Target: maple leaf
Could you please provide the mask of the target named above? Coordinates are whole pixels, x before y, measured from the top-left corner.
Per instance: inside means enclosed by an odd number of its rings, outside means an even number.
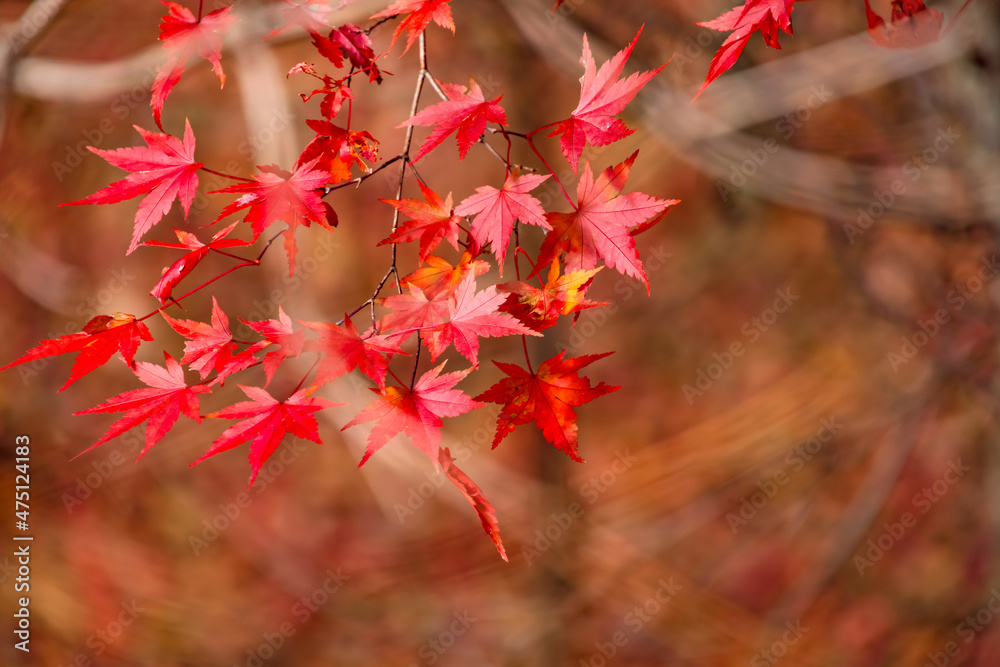
[[[298,226],[309,227],[311,222],[315,222],[332,231],[337,222],[336,215],[331,207],[323,201],[317,190],[321,190],[330,179],[330,173],[316,168],[314,159],[298,167],[294,173],[286,171],[274,165],[257,166],[261,173],[254,175],[254,181],[237,184],[212,193],[244,193],[241,197],[224,208],[215,222],[244,208],[251,208],[244,220],[252,225],[253,241],[257,240],[266,228],[277,222],[284,222],[289,226],[283,233],[285,237],[285,248],[289,263],[289,276],[294,274],[296,247],[294,232]]]
[[[418,181],[419,186],[424,197],[424,201],[412,198],[399,200],[383,199],[378,200],[391,205],[402,214],[409,216],[411,220],[405,221],[387,238],[379,242],[379,246],[391,243],[409,242],[419,239],[419,260],[422,264],[431,252],[440,244],[442,240],[446,240],[458,251],[460,219],[453,210],[451,192],[443,200],[437,193]]]
[[[91,319],[84,327],[82,332],[63,335],[56,339],[44,340],[37,346],[27,351],[23,356],[0,369],[1,371],[14,366],[39,359],[74,352],[80,352],[74,361],[69,380],[57,391],[63,391],[74,382],[107,362],[116,352],[120,352],[127,365],[133,368],[135,354],[142,340],[152,341],[153,337],[145,324],[135,319],[134,315],[117,312],[112,315],[99,315]]]
[[[643,87],[663,69],[664,65],[654,70],[634,73],[622,81],[618,79],[642,31],[641,28],[629,45],[606,62],[597,70],[586,35],[584,35],[581,62],[586,70],[581,78],[581,96],[578,105],[569,118],[558,123],[548,136],[560,135],[560,148],[575,173],[584,147],[587,143],[593,146],[604,146],[620,140],[634,133],[617,116]]]
[[[149,387],[125,392],[95,407],[74,413],[76,415],[119,412],[126,412],[125,416],[113,424],[101,438],[78,456],[118,436],[148,419],[145,435],[145,446],[139,455],[139,459],[155,444],[165,436],[181,413],[200,423],[199,401],[197,394],[211,391],[208,386],[201,385],[189,386],[185,382],[181,365],[165,352],[165,367],[146,362],[137,362],[133,371],[138,378]]]
[[[434,361],[453,343],[457,351],[470,361],[474,366],[478,366],[479,338],[512,335],[525,335],[540,336],[541,334],[527,327],[509,314],[497,311],[506,300],[506,295],[498,292],[496,286],[492,285],[477,293],[475,289],[475,277],[469,274],[449,300],[448,316],[445,321],[424,331],[425,339]]]
[[[366,422],[375,420],[376,424],[368,437],[366,450],[360,462],[359,467],[392,438],[402,432],[410,437],[415,447],[429,456],[437,469],[439,462],[439,450],[441,418],[456,416],[482,406],[463,392],[452,387],[469,374],[471,369],[439,375],[446,363],[442,364],[424,373],[411,388],[389,386],[382,390],[372,390],[380,396],[365,408],[341,430]]]
[[[714,55],[705,80],[695,97],[696,100],[709,84],[735,64],[752,35],[759,30],[763,39],[767,45],[777,49],[781,49],[778,39],[778,28],[792,36],[792,30],[790,14],[795,0],[747,0],[742,7],[737,7],[710,21],[697,24],[718,31],[732,31]]]
[[[186,219],[196,194],[198,182],[197,171],[204,165],[194,161],[195,140],[190,124],[186,119],[184,140],[165,134],[149,132],[138,126],[134,126],[148,146],[107,150],[88,147],[90,151],[102,157],[112,165],[132,172],[128,177],[113,183],[83,199],[60,205],[110,204],[145,195],[136,212],[132,240],[126,255],[138,248],[139,239],[166,215],[176,199],[180,201]]]
[[[245,442],[250,442],[249,460],[252,472],[249,484],[252,485],[260,469],[276,449],[287,433],[322,444],[318,434],[318,426],[314,413],[319,410],[345,405],[317,397],[309,398],[307,389],[299,390],[283,401],[276,400],[265,390],[259,387],[238,385],[251,401],[243,401],[206,416],[210,418],[240,419],[241,421],[226,429],[205,454],[191,465],[199,463],[210,457],[233,448]]]
[[[412,286],[419,287],[429,299],[442,292],[447,296],[454,292],[469,274],[476,276],[481,275],[489,270],[490,266],[488,262],[481,260],[474,260],[472,252],[465,251],[454,266],[446,260],[433,255],[426,257],[426,265],[417,269],[400,280],[401,286],[406,287]]]
[[[252,346],[250,350],[263,349],[273,344],[279,348],[268,352],[263,359],[263,364],[266,374],[266,381],[265,386],[269,385],[277,369],[286,358],[300,356],[306,342],[303,330],[295,331],[291,320],[279,305],[278,320],[273,319],[262,321],[248,321],[240,318],[242,322],[266,339],[265,344]]]
[[[875,43],[886,48],[915,48],[941,39],[949,32],[958,18],[973,0],[967,0],[954,16],[948,26],[944,28],[944,14],[939,10],[927,8],[922,0],[893,0],[889,25],[872,11],[869,1],[865,0],[865,7],[869,33]]]
[[[528,327],[538,331],[556,325],[559,316],[598,306],[610,305],[606,302],[595,302],[585,299],[585,292],[594,275],[600,271],[602,267],[583,271],[574,271],[560,277],[560,264],[557,259],[552,262],[546,282],[543,287],[537,287],[521,281],[501,284],[496,287],[510,295],[501,310],[511,314]]]
[[[402,341],[418,330],[435,326],[447,320],[450,310],[450,294],[440,292],[430,295],[425,294],[418,286],[412,284],[408,286],[410,294],[398,294],[383,298],[380,303],[393,311],[382,317],[377,328],[381,331],[392,331],[392,336],[403,335]]]
[[[320,110],[324,117],[331,120],[338,114],[345,102],[354,99],[348,80],[342,79],[334,80],[331,76],[318,74],[312,65],[302,62],[290,69],[287,76],[296,73],[304,73],[312,76],[322,82],[322,87],[314,89],[310,94],[300,94],[302,101],[307,102],[319,93],[323,95],[320,105]],[[338,128],[339,132],[346,136],[348,131]],[[298,162],[308,161],[311,157],[304,160],[301,156]]]
[[[448,448],[440,448],[438,460],[445,474],[458,488],[473,507],[480,519],[484,529],[495,545],[502,558],[509,563],[499,532],[499,528],[494,508],[485,497],[480,489],[467,475],[454,464],[454,460]]]
[[[213,295],[213,306],[210,324],[189,320],[174,319],[161,310],[161,315],[173,329],[188,339],[185,343],[185,353],[180,362],[199,372],[203,381],[215,370],[218,374],[212,384],[219,382],[223,384],[226,376],[245,369],[257,361],[253,354],[259,347],[252,348],[241,353],[236,353],[239,346],[234,342],[230,331],[228,318],[219,306]]]
[[[438,82],[448,99],[426,108],[396,127],[437,125],[424,142],[412,162],[417,161],[441,143],[451,134],[457,131],[457,142],[460,159],[464,159],[471,145],[479,139],[490,121],[505,126],[507,125],[505,112],[499,104],[502,94],[491,101],[486,101],[483,92],[477,83],[470,78],[468,93],[463,85]]]
[[[464,199],[454,211],[461,216],[476,215],[471,224],[470,235],[479,248],[484,247],[488,242],[497,259],[501,277],[506,253],[515,220],[525,223],[540,226],[547,230],[551,228],[545,218],[545,212],[540,202],[528,193],[550,177],[546,175],[526,175],[516,177],[512,174],[508,174],[500,191],[490,186],[483,186],[476,189],[477,194]]]
[[[398,0],[383,11],[369,18],[374,19],[393,17],[404,13],[408,14],[394,31],[390,49],[405,29],[408,33],[407,44],[404,50],[404,55],[412,45],[423,32],[432,20],[439,26],[451,30],[454,35],[455,28],[448,0]]]
[[[328,58],[338,68],[342,66],[345,56],[356,69],[370,72],[370,81],[381,83],[382,79],[381,72],[375,63],[376,57],[372,41],[367,33],[357,25],[351,24],[345,24],[331,30],[328,36],[313,34],[313,42],[320,54]]]
[[[356,368],[384,389],[389,357],[394,354],[404,354],[398,345],[388,340],[387,337],[371,332],[362,337],[350,318],[345,313],[344,326],[321,322],[303,322],[307,327],[320,335],[320,339],[309,342],[308,349],[323,354],[316,372],[317,378],[313,386],[319,386],[331,381]]]
[[[610,354],[588,355],[563,360],[565,350],[542,364],[537,373],[527,371],[514,364],[493,361],[507,376],[474,399],[503,405],[498,417],[496,434],[493,443],[494,448],[517,426],[534,421],[546,440],[578,462],[584,462],[578,452],[576,415],[573,408],[581,406],[602,395],[618,390],[621,386],[609,386],[602,382],[592,388],[589,379],[578,375],[580,369]]]
[[[296,169],[310,162],[314,162],[314,168],[329,173],[328,183],[333,184],[352,179],[350,170],[352,165],[367,173],[372,170],[362,160],[373,162],[378,160],[377,141],[366,131],[356,132],[347,130],[325,121],[307,120],[306,124],[317,133],[313,140],[306,146],[296,163]]]
[[[190,251],[171,265],[163,269],[161,277],[150,292],[162,304],[171,299],[172,290],[184,278],[191,273],[194,269],[209,253],[213,249],[219,250],[225,248],[240,247],[248,245],[244,240],[224,238],[235,228],[237,222],[229,226],[217,233],[207,245],[202,243],[195,234],[174,228],[180,243],[169,243],[154,241],[147,241],[142,245],[176,248],[186,248]]]
[[[169,10],[162,20],[159,37],[169,54],[165,63],[157,69],[157,75],[152,88],[151,104],[155,122],[162,130],[161,117],[162,109],[166,99],[184,72],[188,59],[196,54],[212,62],[213,70],[220,80],[220,88],[226,82],[221,62],[221,50],[223,35],[237,19],[229,14],[232,5],[211,12],[198,20],[191,11],[176,3],[164,0],[163,3]]]
[[[679,200],[662,200],[640,193],[621,194],[638,150],[622,163],[607,169],[595,179],[586,160],[577,191],[578,203],[573,213],[548,213],[547,218],[553,228],[543,243],[536,266],[531,275],[536,275],[542,267],[550,266],[560,253],[565,254],[566,271],[581,271],[595,268],[599,259],[620,273],[640,279],[649,290],[648,279],[638,254],[633,235],[628,231],[675,204]]]
[[[299,1],[283,0],[286,6],[280,7],[280,13],[284,22],[283,26],[272,31],[267,38],[272,38],[294,27],[299,27],[309,33],[317,33],[331,28],[330,24],[327,19],[331,9],[328,0],[303,0]]]

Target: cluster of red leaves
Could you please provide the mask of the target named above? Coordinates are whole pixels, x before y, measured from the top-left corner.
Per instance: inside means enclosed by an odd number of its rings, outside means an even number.
[[[494,135],[526,141],[543,162],[546,174],[504,162],[502,185],[483,184],[455,205],[452,193],[443,196],[414,173],[421,198],[402,198],[407,168],[403,167],[397,198],[381,200],[393,208],[393,225],[379,245],[413,244],[418,268],[401,277],[394,262],[373,297],[335,322],[294,321],[280,308],[276,319],[241,321],[260,339],[247,341],[234,339],[228,315],[214,296],[209,321],[176,318],[165,311],[235,270],[256,265],[278,235],[283,236],[290,274],[295,268],[297,229],[316,223],[322,233],[335,233],[339,218],[328,200],[346,184],[366,181],[378,159],[377,142],[367,131],[350,129],[358,72],[377,85],[384,79],[369,32],[356,25],[329,26],[325,3],[285,1],[285,20],[308,30],[318,54],[343,75],[328,74],[315,64],[300,63],[288,73],[312,77],[320,84],[302,100],[320,95],[320,118],[306,121],[315,134],[290,169],[264,164],[248,177],[222,174],[195,160],[195,133],[186,121],[182,138],[136,127],[147,146],[91,151],[130,174],[74,204],[113,204],[140,196],[127,255],[142,245],[175,252],[150,292],[157,305],[143,318],[121,313],[95,318],[80,332],[44,342],[4,368],[59,354],[78,353],[66,387],[119,354],[145,387],[127,391],[79,414],[124,413],[93,447],[145,422],[145,453],[168,433],[180,417],[234,419],[198,462],[247,442],[252,481],[286,435],[321,442],[315,412],[338,405],[316,395],[327,383],[356,370],[372,382],[375,399],[342,428],[374,421],[360,466],[398,434],[405,434],[466,496],[502,556],[506,558],[492,506],[441,445],[443,421],[494,402],[500,406],[494,448],[518,425],[534,424],[546,441],[580,462],[576,408],[618,388],[581,377],[580,370],[610,353],[566,358],[562,352],[534,367],[524,343],[525,366],[494,360],[504,377],[474,398],[456,386],[479,368],[482,338],[540,336],[563,317],[605,304],[586,299],[593,280],[604,266],[649,285],[634,236],[659,220],[676,201],[623,191],[636,155],[596,173],[584,159],[575,202],[567,195],[568,211],[547,211],[532,192],[544,184],[567,192],[535,146],[535,136],[548,130],[576,174],[585,146],[608,146],[633,133],[617,115],[662,68],[621,76],[638,37],[598,69],[584,37],[580,102],[568,117],[527,133],[509,133],[501,95],[489,100],[475,80],[467,86],[436,82],[445,99],[406,118],[398,127],[431,127],[421,147],[410,156],[409,144],[395,160],[413,164],[455,134],[460,161],[478,143]],[[164,103],[193,55],[207,59],[223,83],[222,49],[226,32],[239,18],[230,6],[199,17],[176,3],[168,2],[160,36],[169,58],[158,72],[151,101],[153,118],[160,130]],[[235,196],[213,222],[238,217],[206,242],[194,231],[175,229],[177,241],[142,240],[179,200],[185,219],[190,211],[203,169],[236,182],[207,194]],[[401,17],[391,41],[407,33],[406,52],[432,22],[454,31],[448,0],[399,0],[372,20]],[[185,340],[179,361],[164,350],[165,366],[134,360],[141,342],[154,340],[143,320],[156,315]],[[239,384],[247,399],[203,415],[200,404],[234,375],[261,366],[264,385]],[[214,253],[237,264],[177,297],[173,294]],[[479,286],[478,281],[491,267],[490,254],[501,277],[511,255],[517,281]],[[300,377],[298,385],[281,400],[267,390],[277,376]],[[540,228],[540,250],[534,260],[521,244],[519,230]],[[306,374],[287,363],[305,355],[313,360]],[[518,253],[530,261],[531,272],[522,281]],[[469,367],[444,373],[445,364],[465,359]],[[459,257],[454,262],[440,255],[444,240]],[[433,367],[420,370],[420,352],[425,346]],[[396,293],[383,297],[381,290],[394,274]],[[365,309],[372,315],[363,331],[355,323]],[[264,247],[254,258],[241,255],[257,243]],[[185,369],[198,375],[197,381],[185,380]],[[347,122],[337,121],[347,106]]]
[[[778,29],[792,35],[791,14],[795,0],[747,0],[742,6],[738,6],[713,20],[697,24],[713,30],[730,33],[712,59],[707,76],[695,97],[699,96],[713,80],[734,66],[753,34],[759,31],[765,43],[772,48],[780,49]],[[943,29],[944,15],[940,10],[927,8],[922,0],[892,0],[889,24],[872,10],[868,0],[864,0],[869,33],[876,44],[888,48],[915,48],[941,39],[951,28]],[[952,20],[952,24],[972,0],[967,1]]]

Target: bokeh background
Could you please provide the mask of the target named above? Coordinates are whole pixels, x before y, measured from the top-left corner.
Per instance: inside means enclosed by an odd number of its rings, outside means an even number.
[[[501,93],[511,126],[525,131],[567,116],[577,102],[581,35],[585,30],[600,63],[643,30],[627,72],[671,62],[625,113],[635,135],[588,158],[601,168],[641,149],[627,189],[682,201],[661,223],[638,238],[652,290],[605,270],[589,295],[613,304],[551,331],[533,355],[615,353],[588,368],[590,378],[623,388],[580,409],[580,465],[522,426],[491,452],[494,413],[486,408],[447,422],[444,439],[496,507],[510,562],[501,562],[467,502],[402,438],[357,469],[366,430],[339,430],[371,397],[360,379],[344,378],[322,394],[352,405],[319,413],[323,446],[289,438],[250,492],[244,446],[188,469],[228,423],[182,421],[138,463],[141,429],[78,457],[113,421],[112,416],[71,416],[139,383],[123,364],[112,362],[60,394],[72,361],[62,357],[0,373],[0,476],[5,508],[13,504],[15,436],[31,437],[31,654],[14,651],[8,632],[0,644],[3,665],[225,665],[751,666],[1000,665],[1000,501],[997,244],[1000,221],[1000,51],[997,4],[975,1],[946,38],[918,49],[879,49],[865,34],[864,4],[851,0],[795,4],[794,32],[776,52],[755,37],[736,67],[690,103],[723,36],[694,25],[732,8],[729,2],[566,0],[558,14],[543,0],[454,2],[456,36],[433,25],[428,32],[430,70],[441,81],[478,80],[490,98]],[[87,151],[139,144],[133,124],[152,130],[148,90],[163,53],[156,41],[163,5],[154,1],[78,0],[64,3],[3,0],[0,19],[9,27],[31,6],[45,32],[4,56],[0,172],[0,363],[10,362],[40,340],[78,330],[96,312],[146,313],[156,306],[147,291],[174,255],[148,248],[125,257],[135,204],[61,208],[124,175]],[[243,22],[226,43],[224,90],[205,62],[193,62],[166,104],[163,124],[176,135],[190,118],[201,162],[249,175],[255,164],[290,165],[311,136],[303,121],[319,113],[299,98],[312,81],[285,72],[318,57],[301,31],[263,40],[278,24],[276,3],[237,2]],[[395,172],[329,198],[341,217],[338,231],[299,230],[299,281],[288,281],[282,252],[269,252],[262,268],[237,272],[211,289],[231,317],[271,318],[277,302],[295,319],[334,321],[368,297],[388,265],[388,249],[373,246],[389,232]],[[383,65],[392,74],[381,87],[359,85],[353,125],[373,132],[387,158],[400,147],[417,63],[397,46]],[[459,165],[451,139],[420,170],[460,199],[500,177],[498,161],[480,149]],[[186,223],[176,207],[151,236],[168,241],[170,226],[194,230],[212,220],[228,199],[201,198]],[[0,552],[0,599],[15,608],[13,542]],[[356,2],[330,15],[334,22],[366,23],[385,3]],[[484,341],[484,357],[518,361],[519,340]],[[204,413],[242,399],[233,382],[202,404]],[[473,396],[498,378],[486,365],[462,387]],[[187,302],[185,317],[208,320],[208,293]],[[389,48],[389,24],[373,33],[378,47]],[[544,146],[554,165],[566,166],[552,142]],[[138,358],[159,362],[159,349],[147,345]]]

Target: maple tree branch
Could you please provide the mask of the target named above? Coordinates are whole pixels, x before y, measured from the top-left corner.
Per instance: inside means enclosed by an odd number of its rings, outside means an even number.
[[[423,69],[422,72],[422,76],[426,78],[432,88],[442,100],[447,100],[447,97],[436,81],[426,68],[425,61],[422,65]],[[414,108],[413,112],[415,115],[416,111]]]
[[[222,278],[235,270],[249,266],[259,266],[261,262],[262,257],[273,243],[284,231],[271,236],[255,260],[250,260],[232,255],[235,259],[239,259],[243,262],[232,267],[195,288],[178,297],[171,297],[169,304],[164,304],[159,308],[138,319],[137,321],[142,321],[156,314],[171,305],[180,305],[180,301]]]
[[[326,186],[324,190],[324,197],[334,191],[353,185],[360,186],[361,183],[391,165],[406,158],[405,154],[401,153],[380,165],[380,166],[370,172],[349,180],[332,185]]]
[[[137,319],[137,321],[142,321],[150,317],[172,305],[179,305],[180,301],[204,288],[236,270],[242,267],[259,265],[259,260],[248,260],[243,263],[237,265],[225,271],[202,284],[190,290],[184,294],[178,297],[171,297],[171,302],[162,306],[142,317]]]

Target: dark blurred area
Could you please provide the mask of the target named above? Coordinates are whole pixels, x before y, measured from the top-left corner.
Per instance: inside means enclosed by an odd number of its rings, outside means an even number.
[[[995,2],[974,2],[944,39],[917,49],[880,49],[866,36],[863,1],[797,2],[780,52],[753,38],[737,65],[691,102],[724,35],[696,26],[732,8],[732,2],[566,0],[554,14],[549,0],[453,2],[457,33],[428,27],[429,70],[442,82],[479,81],[488,99],[501,94],[511,127],[524,132],[568,116],[579,99],[581,35],[586,31],[599,65],[643,30],[626,73],[670,63],[623,114],[635,133],[622,143],[583,154],[600,169],[640,152],[626,190],[682,200],[662,222],[636,238],[652,289],[605,269],[587,297],[611,303],[534,342],[537,358],[617,352],[586,369],[589,378],[624,387],[579,409],[581,465],[521,426],[491,452],[496,412],[488,407],[445,422],[444,441],[495,506],[510,563],[500,560],[466,500],[402,437],[357,469],[367,430],[340,430],[372,397],[360,376],[332,383],[320,395],[350,405],[318,413],[323,446],[288,437],[250,489],[245,445],[188,469],[230,422],[183,420],[140,460],[142,428],[76,457],[107,430],[113,415],[71,416],[140,384],[117,359],[60,393],[73,361],[65,355],[0,373],[3,507],[13,506],[16,436],[31,441],[31,653],[17,652],[11,632],[0,643],[0,664],[55,666],[645,666],[994,666],[1000,663],[1000,494],[998,346],[1000,303],[1000,12]],[[37,3],[0,1],[0,22],[12,27],[28,8],[50,13],[43,33],[6,59],[0,112],[0,366],[41,341],[79,330],[94,314],[155,310],[149,290],[176,255],[146,247],[126,257],[136,203],[60,208],[125,175],[85,149],[140,145],[134,125],[153,131],[148,92],[162,55],[157,39],[162,3],[107,0]],[[310,79],[285,73],[319,57],[303,32],[272,33],[278,3],[236,2],[242,22],[223,51],[224,89],[204,60],[193,60],[164,108],[164,130],[178,136],[188,118],[196,134],[198,161],[246,176],[259,164],[289,168],[312,135],[303,120],[319,117]],[[238,271],[185,303],[183,317],[208,321],[212,292],[232,318],[267,319],[281,306],[294,320],[335,321],[369,297],[389,264],[388,236],[397,171],[330,196],[340,227],[300,229],[297,280],[289,280],[283,252],[269,252],[260,269]],[[385,83],[355,86],[354,128],[370,130],[387,159],[401,148],[418,63],[398,45],[384,62]],[[478,146],[459,164],[451,139],[420,163],[420,175],[461,199],[502,177],[500,162]],[[231,199],[200,196],[186,221],[177,206],[147,237],[172,242],[171,227],[199,232]],[[14,541],[0,551],[0,591],[7,625],[16,606]],[[244,399],[236,384],[264,383],[250,372],[203,400],[203,414]],[[364,24],[387,3],[360,0],[330,14],[332,22]],[[517,362],[520,340],[484,340],[482,358]],[[136,359],[159,362],[172,333],[161,321],[149,320],[158,343],[142,347]],[[474,396],[500,377],[486,361],[461,388]],[[209,258],[199,270],[204,280],[232,265]],[[554,139],[544,141],[549,164],[566,167]],[[378,49],[390,46],[392,22],[372,33]],[[536,165],[530,151],[516,144],[513,160]],[[201,192],[229,185],[204,176]],[[183,343],[176,335],[166,350],[179,358]],[[936,4],[949,17],[961,2]],[[278,377],[272,394],[294,389]]]

